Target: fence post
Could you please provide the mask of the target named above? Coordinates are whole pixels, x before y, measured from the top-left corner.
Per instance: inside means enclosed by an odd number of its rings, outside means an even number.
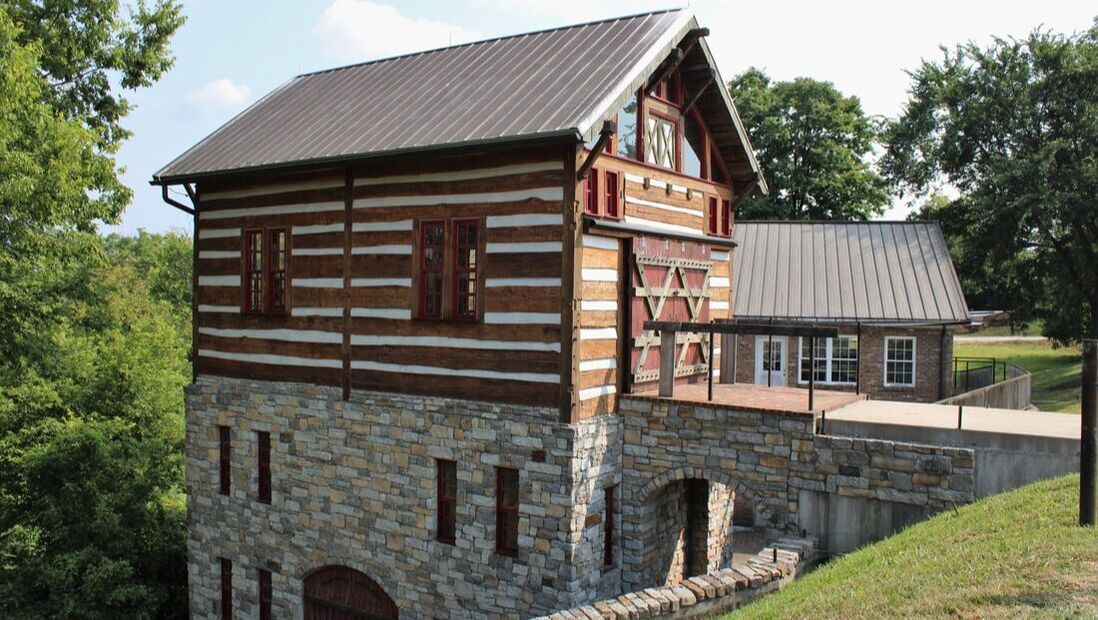
[[[1098,503],[1095,498],[1098,493],[1098,340],[1086,339],[1083,341],[1082,358],[1081,419],[1080,490],[1080,513],[1079,522],[1081,526],[1098,526]]]

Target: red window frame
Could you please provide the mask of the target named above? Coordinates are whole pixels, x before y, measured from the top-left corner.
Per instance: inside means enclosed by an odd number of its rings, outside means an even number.
[[[262,503],[271,504],[271,480],[270,457],[271,450],[270,433],[266,431],[256,431],[257,447],[257,500]]]
[[[427,220],[420,223],[419,236],[419,274],[418,317],[424,319],[432,319],[441,320],[443,316],[443,304],[445,284],[445,244],[446,224],[445,220]],[[438,253],[438,265],[428,265],[427,261],[429,248]],[[438,229],[438,241],[428,244],[428,229]],[[438,287],[437,292],[428,288],[431,277],[437,277]],[[436,303],[434,307],[429,309],[428,296]]]
[[[707,200],[707,207],[708,211],[707,216],[707,233],[710,235],[717,236],[719,229],[719,214],[718,210],[719,204],[719,199],[715,196],[709,196]]]
[[[232,598],[232,561],[225,558],[219,558],[220,568],[220,606],[221,618],[224,620],[232,620],[233,609]]]
[[[584,201],[583,205],[585,214],[595,216],[600,215],[599,206],[599,187],[598,178],[599,172],[597,168],[589,168],[587,177],[584,180],[583,197]]]
[[[501,555],[517,556],[518,550],[517,542],[518,538],[519,508],[519,471],[511,468],[496,467],[496,552]]]
[[[436,515],[437,519],[436,536],[437,540],[449,544],[455,544],[456,538],[456,510],[457,502],[456,491],[457,487],[456,462],[451,460],[437,459],[437,498]]]
[[[227,426],[218,426],[219,438],[219,494],[224,495],[229,495],[231,491],[231,429]]]
[[[452,303],[452,316],[455,321],[476,321],[479,311],[477,300],[479,294],[478,275],[478,264],[480,259],[479,244],[479,220],[453,220],[452,225],[452,243],[453,251],[451,275]]]
[[[261,229],[246,229],[244,234],[242,269],[243,287],[244,294],[243,309],[246,314],[285,314],[287,293],[289,250],[289,238],[285,227]]]
[[[605,174],[604,206],[603,213],[607,218],[614,219],[622,219],[620,184],[620,177],[618,172],[607,170]]]
[[[260,620],[272,620],[272,576],[270,571],[265,569],[258,569],[259,599],[259,616]]]
[[[616,508],[615,497],[616,485],[611,485],[604,489],[605,508],[604,533],[603,564],[604,568],[614,566],[614,561],[613,553],[614,549],[614,521]]]
[[[721,221],[720,234],[725,237],[731,237],[731,204],[729,199],[721,199]]]

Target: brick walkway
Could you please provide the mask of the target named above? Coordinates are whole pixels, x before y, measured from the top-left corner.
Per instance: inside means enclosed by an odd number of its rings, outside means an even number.
[[[792,387],[769,387],[751,384],[714,384],[714,402],[724,405],[771,411],[783,411],[808,412],[808,389]],[[824,390],[816,388],[815,393],[815,408],[817,412],[823,410],[829,411],[865,399],[865,395],[858,395],[848,392]],[[707,384],[675,385],[674,400],[701,402],[707,402]]]

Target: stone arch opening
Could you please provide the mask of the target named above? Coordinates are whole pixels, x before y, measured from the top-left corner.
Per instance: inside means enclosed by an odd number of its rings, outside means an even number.
[[[378,583],[362,572],[345,566],[332,565],[313,570],[304,577],[304,620],[396,620],[399,616],[399,611],[394,601]]]

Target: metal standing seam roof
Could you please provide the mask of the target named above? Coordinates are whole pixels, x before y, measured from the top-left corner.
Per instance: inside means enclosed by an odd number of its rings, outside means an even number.
[[[734,317],[822,322],[861,322],[907,324],[946,324],[971,322],[969,311],[942,232],[936,222],[821,222],[737,221],[734,227],[733,295]]]
[[[697,21],[687,10],[674,9],[476,42],[301,75],[280,86],[154,174],[153,183],[172,183],[220,173],[295,164],[345,160],[361,156],[555,136],[589,139],[643,83],[691,29],[697,28]],[[766,188],[731,100],[724,96],[752,170]],[[704,39],[698,43],[711,61]]]

